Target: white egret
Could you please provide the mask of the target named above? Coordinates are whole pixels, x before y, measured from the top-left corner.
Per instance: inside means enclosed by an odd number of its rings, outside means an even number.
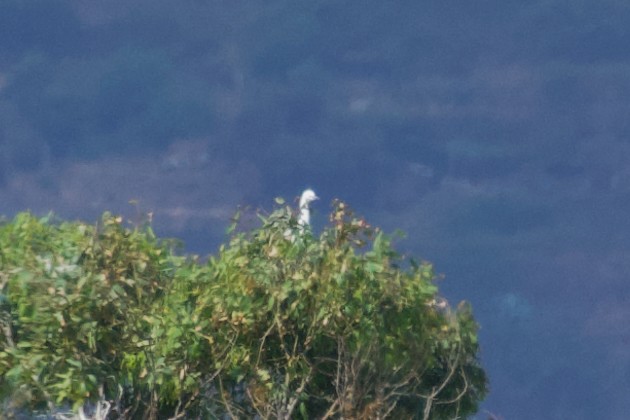
[[[297,230],[299,235],[303,234],[305,227],[310,225],[310,204],[314,201],[319,199],[312,189],[305,189],[302,194],[299,201],[299,213]],[[284,237],[294,243],[296,238],[295,232],[288,228],[284,233]]]
[[[314,201],[319,199],[315,193],[312,189],[306,189],[302,194],[299,203],[299,207],[300,215],[299,213],[298,223],[300,227],[302,227],[310,224],[310,203]]]

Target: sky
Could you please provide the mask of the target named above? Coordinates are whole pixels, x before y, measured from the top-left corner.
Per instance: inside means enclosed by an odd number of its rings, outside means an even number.
[[[8,218],[25,209],[42,215],[52,210],[63,219],[93,221],[106,209],[133,218],[150,211],[158,234],[181,239],[190,253],[214,254],[238,205],[270,210],[277,195],[292,200],[309,186],[323,199],[314,207],[314,229],[324,226],[332,199],[342,199],[374,225],[407,233],[396,245],[402,253],[431,261],[443,276],[439,289],[451,302],[470,301],[480,325],[481,358],[489,376],[491,391],[478,418],[491,414],[507,419],[624,419],[630,411],[630,217],[630,3],[617,0],[557,0],[460,2],[288,0],[181,1],[2,0],[0,12],[0,213]]]

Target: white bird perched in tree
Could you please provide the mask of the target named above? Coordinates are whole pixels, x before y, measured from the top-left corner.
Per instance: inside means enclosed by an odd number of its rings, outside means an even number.
[[[302,194],[300,198],[299,204],[299,208],[300,214],[299,213],[298,223],[300,227],[302,227],[310,224],[310,203],[314,201],[319,199],[312,189],[306,189]]]
[[[305,189],[302,194],[299,201],[299,213],[297,230],[300,235],[304,233],[305,227],[310,225],[310,204],[314,201],[319,199],[312,189]],[[284,237],[292,242],[294,242],[296,238],[295,234],[291,229],[287,229],[284,233]]]

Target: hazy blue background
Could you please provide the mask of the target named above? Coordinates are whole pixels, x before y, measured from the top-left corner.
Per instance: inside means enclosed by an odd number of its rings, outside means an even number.
[[[183,239],[189,251],[204,254],[215,252],[235,206],[243,203],[270,209],[276,195],[291,199],[311,185],[323,199],[316,207],[315,226],[323,225],[331,198],[341,197],[376,225],[408,232],[399,249],[433,261],[446,278],[439,287],[451,301],[470,300],[481,324],[482,358],[491,380],[491,393],[483,408],[506,419],[627,419],[630,412],[630,217],[630,2],[621,0],[456,1],[208,0],[0,0],[0,213],[9,216],[24,209],[93,221],[104,209],[134,215],[128,200],[138,199],[142,211],[153,211],[158,233]]]

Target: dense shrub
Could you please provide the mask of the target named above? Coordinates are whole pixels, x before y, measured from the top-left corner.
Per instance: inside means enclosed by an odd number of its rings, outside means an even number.
[[[0,227],[0,265],[2,328],[0,339],[0,392],[6,406],[36,409],[69,404],[83,413],[96,404],[102,417],[119,418],[214,417],[255,418],[451,418],[473,414],[486,391],[485,375],[477,360],[477,326],[466,303],[452,309],[437,293],[432,265],[402,259],[387,236],[355,216],[343,203],[337,202],[330,217],[330,224],[318,237],[298,229],[290,208],[281,208],[267,216],[260,215],[262,226],[251,231],[240,231],[235,222],[229,243],[206,262],[174,255],[171,245],[156,238],[149,226],[125,228],[120,219],[107,214],[95,227],[79,223],[56,223],[24,213]]]

